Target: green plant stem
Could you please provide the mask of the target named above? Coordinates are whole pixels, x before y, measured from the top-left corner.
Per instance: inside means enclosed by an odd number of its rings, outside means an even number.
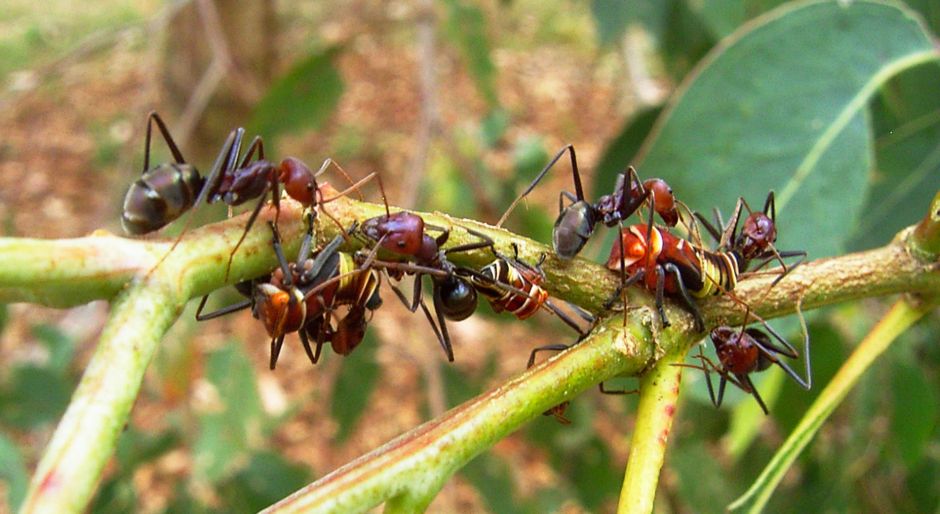
[[[544,411],[615,375],[638,373],[652,357],[649,346],[641,343],[652,336],[644,327],[650,321],[645,310],[633,310],[628,316],[628,330],[623,330],[623,317],[617,315],[602,321],[589,337],[576,347],[577,351],[568,351],[550,359],[488,392],[411,431],[381,448],[339,469],[282,501],[266,512],[299,512],[316,513],[339,512],[360,512],[389,500],[388,512],[411,512],[412,506],[428,503],[449,476],[475,456]]]
[[[114,445],[126,423],[140,387],[144,372],[163,335],[176,319],[176,314],[186,300],[153,283],[137,282],[123,291],[113,303],[112,311],[96,351],[66,412],[45,452],[32,481],[21,512],[81,512],[86,508],[87,500],[93,493],[102,469],[114,450]]]
[[[119,431],[112,428],[126,424],[129,408],[115,398],[113,390],[137,391],[145,368],[162,335],[188,299],[267,272],[276,265],[265,220],[272,218],[272,210],[266,208],[233,260],[230,276],[225,277],[226,261],[243,230],[244,216],[188,232],[169,256],[170,242],[163,240],[127,240],[106,236],[60,241],[0,239],[0,299],[7,301],[35,301],[56,306],[73,305],[96,298],[115,300],[115,314],[125,305],[149,305],[147,314],[112,316],[105,333],[123,336],[102,343],[76,393],[33,482],[25,511],[75,512],[85,509],[107,458],[113,453]],[[700,336],[692,331],[691,315],[667,301],[667,314],[674,325],[662,331],[648,294],[634,287],[627,294],[628,308],[625,318],[618,314],[601,323],[583,343],[497,389],[450,412],[328,476],[285,500],[283,505],[340,504],[357,512],[394,497],[389,508],[413,508],[432,498],[443,482],[462,464],[544,410],[609,377],[622,374],[635,375],[654,364],[658,356],[685,349]],[[735,294],[767,318],[791,312],[802,295],[804,310],[850,299],[904,292],[926,292],[940,289],[936,262],[924,262],[911,255],[908,230],[882,249],[805,264],[768,292],[771,276],[758,276],[741,282]],[[420,213],[429,225],[451,228],[449,246],[478,240],[463,228],[471,228],[492,237],[499,252],[511,255],[515,244],[523,261],[536,262],[545,253],[546,288],[554,295],[599,313],[618,287],[619,275],[587,260],[560,261],[547,246],[486,225],[438,214]],[[318,244],[332,238],[353,223],[384,213],[384,206],[340,198],[323,206],[338,223],[321,214],[316,225]],[[296,252],[304,230],[300,207],[286,199],[282,204],[279,223],[288,256]],[[707,325],[740,322],[744,311],[735,302],[719,297],[701,302]],[[478,268],[494,259],[491,250],[454,253],[448,257],[459,265]],[[84,430],[80,425],[87,408],[109,419],[95,430]],[[344,250],[360,248],[364,242],[352,237]]]
[[[828,417],[857,383],[861,376],[886,349],[906,330],[938,305],[937,300],[922,302],[913,306],[906,298],[900,298],[855,350],[810,407],[798,425],[778,451],[749,490],[729,506],[729,510],[739,509],[749,503],[749,512],[756,513],[763,511],[772,493],[794,461],[805,448]]]
[[[241,233],[243,218],[191,231],[168,256],[171,243],[163,241],[136,241],[105,235],[63,241],[7,240],[0,242],[2,269],[7,270],[6,262],[17,262],[19,275],[4,271],[0,278],[0,289],[7,298],[45,300],[52,305],[69,305],[102,297],[112,299],[112,310],[95,352],[39,464],[20,512],[25,513],[54,513],[81,512],[86,509],[105,465],[113,453],[141,385],[145,371],[163,336],[192,296],[204,294],[223,285],[224,268],[231,250]],[[264,236],[266,228],[250,233],[233,265],[230,280],[262,274],[276,261],[270,251],[270,235]],[[293,237],[287,248],[298,248],[301,225],[299,211],[289,206],[282,213],[281,230]],[[158,268],[152,269],[165,254],[165,259]]]
[[[652,512],[660,471],[664,461],[668,438],[676,412],[683,367],[674,365],[683,362],[685,354],[684,348],[677,347],[657,362],[653,368],[644,374],[641,380],[640,400],[636,416],[636,424],[631,441],[630,452],[618,506],[618,514],[636,514]]]

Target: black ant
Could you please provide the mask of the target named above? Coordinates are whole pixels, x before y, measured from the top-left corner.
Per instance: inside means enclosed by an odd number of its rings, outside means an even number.
[[[515,206],[529,194],[565,153],[569,152],[575,191],[575,195],[563,190],[559,198],[559,215],[555,222],[553,232],[553,248],[560,258],[567,260],[574,258],[589,240],[598,222],[610,227],[618,225],[647,203],[669,227],[676,226],[680,218],[678,206],[682,204],[674,198],[672,190],[664,180],[654,178],[641,182],[634,168],[630,166],[626,172],[618,175],[612,194],[601,196],[595,204],[586,202],[577,163],[574,147],[570,144],[562,148],[537,176],[524,192],[510,205],[496,225],[501,226]],[[572,203],[564,207],[565,197]]]

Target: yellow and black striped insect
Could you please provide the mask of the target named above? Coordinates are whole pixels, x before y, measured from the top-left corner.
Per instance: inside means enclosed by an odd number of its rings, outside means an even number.
[[[581,334],[585,334],[580,326],[569,316],[550,300],[548,291],[542,285],[545,279],[541,266],[545,258],[544,253],[537,264],[531,265],[518,259],[518,248],[513,246],[514,256],[510,258],[496,253],[496,259],[477,272],[463,269],[457,271],[467,276],[476,290],[489,301],[495,312],[508,311],[521,320],[528,319],[543,306]],[[572,305],[578,314],[588,322],[593,323],[594,319],[590,314]]]
[[[722,229],[721,233],[699,214],[695,215],[719,243],[718,248],[714,251],[673,235],[652,225],[652,217],[648,224],[639,224],[624,228],[621,233],[621,240],[612,247],[607,267],[616,271],[623,269],[629,277],[624,286],[639,282],[656,294],[656,305],[664,326],[670,325],[663,309],[663,299],[665,295],[679,296],[694,316],[697,330],[704,331],[704,322],[694,299],[733,291],[741,274],[747,271],[752,262],[759,261],[754,271],[775,260],[783,264],[783,270],[774,281],[773,286],[806,257],[806,251],[778,251],[774,245],[776,238],[774,196],[772,190],[766,199],[763,211],[750,212],[739,235],[736,230],[743,208],[750,210],[743,198],[739,199],[731,219],[727,225],[722,225],[719,215],[717,220]],[[800,261],[788,268],[783,260],[788,257],[801,257]]]

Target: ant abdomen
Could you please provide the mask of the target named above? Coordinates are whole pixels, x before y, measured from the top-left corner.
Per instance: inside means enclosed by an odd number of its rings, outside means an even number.
[[[128,189],[123,206],[122,223],[125,232],[132,235],[142,235],[158,230],[175,220],[192,207],[205,182],[194,167],[185,163],[164,163],[146,172]]]

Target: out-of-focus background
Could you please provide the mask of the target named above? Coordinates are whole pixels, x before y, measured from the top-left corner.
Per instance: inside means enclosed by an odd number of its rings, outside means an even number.
[[[205,171],[227,132],[238,125],[264,137],[268,156],[297,155],[314,167],[330,156],[355,178],[379,170],[392,203],[495,222],[522,186],[567,142],[576,145],[585,184],[610,183],[612,176],[593,173],[600,162],[616,173],[630,163],[629,143],[647,130],[659,106],[720,37],[781,2],[639,2],[626,7],[613,0],[582,2],[423,0],[401,1],[93,1],[85,2],[4,0],[0,22],[0,226],[5,236],[56,238],[81,236],[100,228],[120,233],[120,210],[127,187],[141,172],[146,114],[158,110],[188,160]],[[289,337],[275,372],[267,370],[268,340],[262,326],[246,312],[197,325],[188,311],[173,328],[152,365],[118,452],[99,489],[92,512],[253,512],[439,413],[521,371],[533,346],[575,340],[575,334],[545,313],[525,322],[494,314],[482,301],[479,315],[451,326],[457,362],[448,364],[423,316],[409,314],[388,291],[362,346],[346,359],[330,354],[313,368],[295,340]],[[938,506],[938,320],[934,317],[906,335],[826,425],[770,503],[774,512],[933,512]],[[430,512],[611,512],[616,506],[636,400],[588,392],[572,403],[567,427],[550,418],[538,419],[462,469],[431,505]],[[14,304],[0,310],[0,513],[13,508],[91,353],[108,309],[99,302],[66,311]],[[699,373],[688,372],[656,512],[718,512],[749,485],[820,389],[805,393],[778,373],[757,382],[773,413],[764,418],[750,399],[733,391],[720,411],[711,407]],[[829,309],[811,322],[815,383],[823,385],[885,307],[871,300]],[[568,164],[562,164],[511,218],[512,229],[549,242],[559,191],[572,188]],[[876,247],[917,216],[885,214],[885,223],[861,229],[849,248]],[[940,6],[924,1],[918,8],[937,31]],[[198,213],[199,223],[226,215],[213,206]],[[156,138],[154,160],[169,159],[162,141]],[[940,106],[922,106],[928,128]],[[217,306],[238,298],[234,293],[219,292]],[[598,257],[606,244],[599,240],[585,255]],[[896,98],[887,93],[876,98],[882,108]],[[610,191],[589,186],[591,199]],[[380,201],[373,187],[365,196]]]

